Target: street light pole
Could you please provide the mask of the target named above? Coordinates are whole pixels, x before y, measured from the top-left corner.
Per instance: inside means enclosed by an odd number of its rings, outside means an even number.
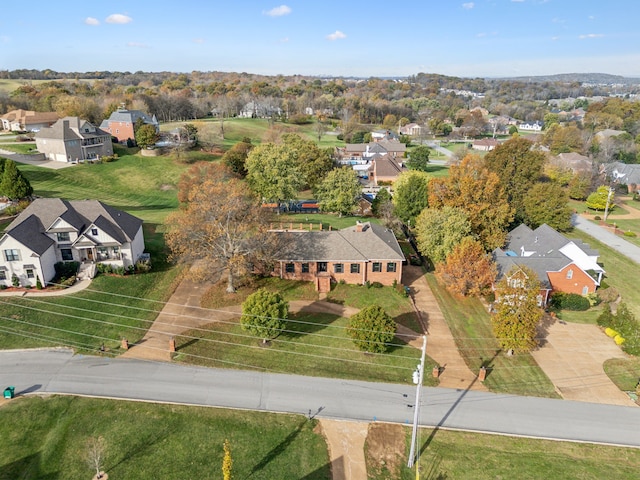
[[[419,415],[419,410],[421,389],[423,381],[424,370],[424,366],[426,354],[427,339],[426,335],[423,335],[423,344],[422,348],[421,361],[418,367],[417,376],[417,382],[414,379],[414,383],[417,383],[416,387],[416,397],[414,407],[414,417],[411,444],[411,448],[407,466],[408,468],[412,468],[416,459],[416,442],[418,425]],[[416,470],[418,470],[418,465],[416,465]]]

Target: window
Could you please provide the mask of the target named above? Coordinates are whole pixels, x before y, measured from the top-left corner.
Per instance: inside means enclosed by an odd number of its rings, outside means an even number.
[[[582,290],[582,295],[585,296],[589,293],[588,289],[588,286],[584,286]]]
[[[91,231],[91,235],[96,236],[98,235],[98,229],[96,228],[92,228]]]
[[[360,273],[360,264],[358,264],[352,263],[350,266],[350,271],[353,275],[354,274]]]
[[[26,269],[26,274],[27,278],[35,278],[33,269]]]
[[[380,262],[374,262],[372,266],[372,271],[375,272],[382,272],[382,263]]]
[[[72,261],[73,259],[73,254],[71,249],[61,249],[60,251],[61,253],[61,257],[63,261]]]
[[[57,241],[60,242],[69,242],[70,240],[70,236],[69,232],[59,232],[55,235],[57,235]]]
[[[288,273],[295,273],[295,267],[294,263],[286,263],[285,266],[285,272]]]
[[[301,265],[301,269],[302,273],[309,273],[309,263],[302,263]]]
[[[571,269],[567,271],[566,276],[567,279],[572,279],[573,274],[573,270]]]
[[[387,272],[396,272],[396,263],[392,262],[388,262],[390,263],[387,263]]]
[[[509,280],[509,284],[511,288],[524,288],[525,285],[523,280],[518,278],[513,278]]]
[[[334,264],[334,273],[343,273],[344,271],[343,264],[341,263],[336,263],[338,264]]]
[[[118,257],[119,253],[119,248],[118,246],[114,246],[113,248],[112,246],[112,251],[115,257]]]
[[[317,262],[317,272],[327,272],[327,262]]]
[[[540,294],[538,294],[536,298],[537,305],[538,307],[542,307],[543,305],[543,296]]]
[[[6,249],[5,251],[4,249],[5,260],[8,261],[19,261],[20,257],[19,250],[15,249]]]
[[[4,270],[0,270],[0,280],[6,280],[7,276],[6,278],[6,272]]]

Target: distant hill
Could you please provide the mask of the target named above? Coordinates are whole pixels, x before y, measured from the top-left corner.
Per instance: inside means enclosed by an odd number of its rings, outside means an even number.
[[[581,84],[584,83],[604,85],[618,84],[631,85],[635,85],[640,84],[640,78],[634,78],[602,73],[568,73],[564,74],[547,75],[535,76],[524,76],[518,77],[500,78],[500,80],[512,80],[535,83],[548,82],[572,83],[577,82]]]

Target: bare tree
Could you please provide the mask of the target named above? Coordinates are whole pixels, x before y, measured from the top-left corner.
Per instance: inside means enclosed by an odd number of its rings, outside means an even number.
[[[106,448],[106,444],[104,439],[102,436],[94,437],[89,438],[87,441],[86,460],[89,467],[96,470],[96,478],[99,479],[104,478],[105,474],[101,470],[101,465],[104,459]]]

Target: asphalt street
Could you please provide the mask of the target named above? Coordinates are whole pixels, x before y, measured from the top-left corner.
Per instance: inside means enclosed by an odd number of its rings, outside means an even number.
[[[637,246],[625,240],[621,237],[601,227],[578,215],[574,214],[572,217],[572,222],[575,227],[605,244],[635,262],[640,264],[640,247]]]
[[[42,394],[71,394],[103,397],[301,414],[336,419],[363,421],[385,421],[408,424],[412,421],[415,386],[377,383],[231,370],[202,368],[139,360],[75,355],[67,349],[49,350],[0,351],[0,387],[15,386],[17,395]],[[616,406],[441,388],[424,388],[420,411],[420,425],[474,431],[640,447],[640,408]]]

